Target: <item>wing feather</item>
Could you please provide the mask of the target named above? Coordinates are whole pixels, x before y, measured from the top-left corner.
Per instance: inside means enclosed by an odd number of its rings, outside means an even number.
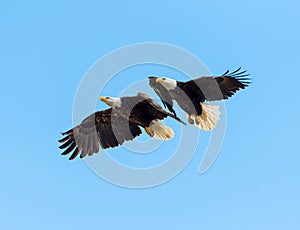
[[[65,149],[61,155],[66,155],[72,152],[69,160],[73,160],[75,158],[80,154],[80,159],[88,155],[90,156],[94,154],[99,152],[99,146],[104,149],[108,148],[112,148],[124,143],[124,141],[132,140],[136,137],[140,135],[142,132],[138,125],[131,122],[129,122],[125,119],[119,116],[112,109],[108,109],[103,111],[99,111],[89,116],[81,122],[81,124],[61,134],[66,136],[59,140],[61,144],[60,149]]]
[[[156,83],[156,81],[157,77],[151,76],[147,78],[149,78],[149,83],[150,87],[152,87],[161,100],[165,108],[169,108],[167,109],[176,116],[177,116],[176,113],[173,108],[173,102],[172,98],[169,93],[168,91],[165,87],[160,84]]]
[[[238,68],[238,69],[232,72],[226,71],[223,75],[219,76],[213,76],[201,77],[197,79],[191,80],[200,88],[204,95],[206,100],[209,101],[221,100],[225,100],[232,96],[238,91],[241,89],[245,89],[251,82],[250,83],[251,78],[246,78],[251,74],[246,74],[246,71],[241,71],[240,72],[241,68]]]
[[[140,108],[138,103],[134,109],[136,110],[135,113],[139,113],[143,112],[147,107],[148,114],[151,118],[151,120],[157,119],[162,120],[169,116],[183,124],[185,124],[182,120],[175,115],[172,114],[167,111],[159,105],[156,101],[146,94],[144,93],[139,92],[137,96],[139,101],[140,101]]]

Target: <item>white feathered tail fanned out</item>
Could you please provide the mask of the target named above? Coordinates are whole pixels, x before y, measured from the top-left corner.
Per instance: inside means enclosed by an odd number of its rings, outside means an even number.
[[[202,114],[199,116],[197,116],[193,114],[189,116],[188,116],[190,121],[194,121],[191,123],[193,123],[202,130],[208,131],[214,129],[217,125],[217,124],[220,119],[220,115],[219,106],[217,105],[213,105],[202,103],[200,103],[202,108]]]
[[[161,140],[168,140],[174,137],[174,131],[169,127],[162,124],[155,120],[150,123],[149,127],[145,128],[145,129],[149,136],[150,136],[153,138]]]

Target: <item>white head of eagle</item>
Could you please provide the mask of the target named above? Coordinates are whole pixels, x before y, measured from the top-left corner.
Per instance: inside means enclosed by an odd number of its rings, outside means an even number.
[[[121,100],[120,98],[116,98],[104,96],[102,96],[98,99],[100,100],[107,104],[109,106],[113,108],[120,107],[121,107]]]
[[[156,81],[156,83],[160,83],[161,84],[168,90],[174,90],[177,86],[177,81],[173,79],[167,78],[157,78]]]

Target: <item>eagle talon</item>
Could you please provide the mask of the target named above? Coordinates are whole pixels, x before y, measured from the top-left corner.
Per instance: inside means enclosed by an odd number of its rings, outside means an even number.
[[[147,134],[151,137],[155,136],[154,135],[150,128],[149,127],[145,127],[145,130]]]
[[[189,124],[194,124],[194,120],[189,116],[188,115],[188,120]]]

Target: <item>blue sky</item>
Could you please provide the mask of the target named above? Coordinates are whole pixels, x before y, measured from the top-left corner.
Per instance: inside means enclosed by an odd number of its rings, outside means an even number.
[[[34,1],[1,1],[0,6],[0,18],[1,108],[1,169],[0,229],[142,229],[300,229],[299,142],[300,114],[298,88],[300,37],[299,28],[299,2],[290,0],[266,2],[258,1],[230,1],[153,1],[145,3],[138,1],[117,2],[91,1],[53,1],[45,3]],[[181,173],[168,183],[149,189],[132,190],[115,186],[99,178],[80,159],[70,162],[59,154],[57,141],[60,132],[71,127],[73,100],[79,83],[87,69],[105,54],[120,47],[140,42],[162,42],[177,45],[191,52],[202,60],[214,74],[221,74],[227,69],[233,69],[242,66],[250,72],[253,78],[253,84],[246,91],[240,92],[226,103],[227,117],[227,130],[221,153],[212,168],[202,176],[196,172],[206,146],[201,141],[190,163]],[[126,152],[121,149],[110,154],[120,154],[126,162]],[[139,156],[133,164],[147,164]],[[162,69],[156,69],[156,74],[168,74]],[[199,133],[205,142],[209,134]],[[142,79],[148,75],[134,76],[133,79]],[[113,95],[117,89],[111,89],[106,92]],[[97,108],[102,109],[105,105],[97,104]],[[131,73],[140,73],[138,68]]]

